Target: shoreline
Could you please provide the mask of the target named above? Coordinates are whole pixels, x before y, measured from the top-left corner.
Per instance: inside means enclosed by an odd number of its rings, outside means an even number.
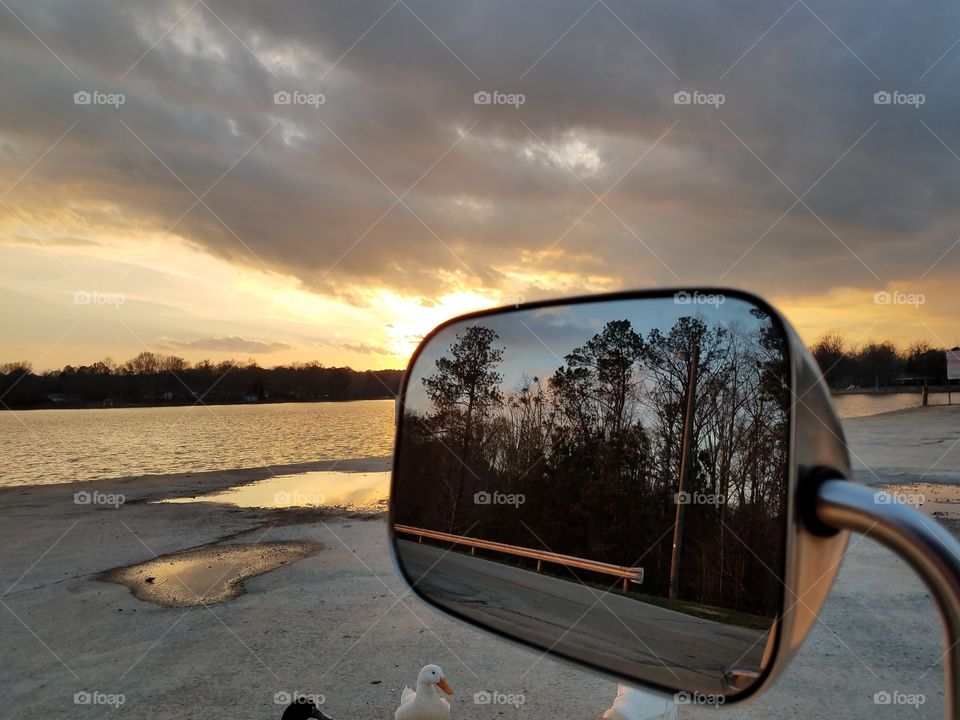
[[[938,484],[960,484],[960,404],[948,405],[943,404],[899,409],[873,415],[843,420],[842,425],[850,451],[854,480],[870,486],[924,482]]]
[[[851,390],[843,389],[830,389],[831,396],[861,395],[869,395],[878,396],[907,394],[918,395],[922,394],[923,386],[900,386],[880,389],[862,388],[856,388]],[[927,386],[928,393],[932,395],[937,394],[950,394],[948,393],[960,394],[960,385],[947,387],[949,386],[937,385],[939,386]]]
[[[342,460],[326,460],[222,470],[193,471],[169,474],[153,473],[105,478],[98,478],[56,483],[43,483],[0,486],[0,505],[11,494],[26,494],[37,489],[60,488],[62,493],[71,488],[99,491],[109,494],[125,489],[135,492],[123,493],[127,499],[133,498],[133,502],[145,502],[173,497],[189,497],[188,488],[196,494],[217,491],[254,482],[276,476],[318,471],[373,472],[391,470],[392,456],[376,456]],[[149,492],[156,492],[155,496],[145,497]]]
[[[141,409],[202,406],[212,407],[235,406],[267,406],[272,405],[333,403],[374,402],[396,399],[392,394],[374,397],[356,398],[322,398],[299,400],[286,398],[274,400],[259,400],[255,402],[247,402],[240,400],[212,400],[200,402],[188,399],[181,401],[173,401],[158,403],[127,403],[104,405],[100,403],[52,403],[39,405],[3,407],[0,412],[20,412],[50,410],[108,410]]]
[[[881,411],[868,415],[859,415],[854,417],[844,418],[840,418],[840,422],[844,424],[852,422],[867,421],[873,418],[888,416],[896,414],[902,414],[932,412],[946,411],[947,412],[955,412],[952,408],[960,408],[960,401],[951,405],[945,403],[941,404],[920,405]]]

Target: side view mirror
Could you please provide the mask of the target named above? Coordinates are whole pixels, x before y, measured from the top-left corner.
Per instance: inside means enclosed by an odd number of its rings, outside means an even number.
[[[401,573],[419,597],[448,613],[484,629],[635,684],[706,704],[744,700],[770,685],[800,647],[825,600],[845,551],[849,530],[868,532],[906,557],[931,585],[953,638],[946,658],[948,709],[960,684],[960,543],[912,507],[886,503],[871,490],[852,483],[847,448],[819,369],[790,325],[765,301],[737,290],[689,289],[611,294],[520,305],[453,318],[429,334],[411,359],[400,398],[391,498],[392,545]]]

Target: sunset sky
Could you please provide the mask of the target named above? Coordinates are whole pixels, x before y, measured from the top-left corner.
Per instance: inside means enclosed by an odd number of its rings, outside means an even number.
[[[25,360],[39,370],[155,351],[196,359],[254,358],[262,365],[311,360],[360,368],[402,367],[419,338],[439,322],[460,312],[529,299],[650,286],[728,285],[756,291],[780,307],[808,342],[835,328],[856,344],[875,339],[960,346],[960,84],[960,7],[949,3],[855,2],[840,6],[820,0],[690,3],[617,0],[355,1],[154,0],[126,3],[6,0],[0,4],[0,362]]]

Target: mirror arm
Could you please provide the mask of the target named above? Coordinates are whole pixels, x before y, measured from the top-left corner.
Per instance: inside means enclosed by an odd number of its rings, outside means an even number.
[[[917,509],[904,504],[878,502],[878,491],[863,485],[845,480],[828,480],[821,483],[817,492],[816,509],[819,520],[830,526],[863,534],[882,543],[906,560],[923,579],[936,600],[944,625],[944,661],[946,716],[952,720],[960,720],[960,706],[956,703],[960,695],[960,543],[945,528]]]

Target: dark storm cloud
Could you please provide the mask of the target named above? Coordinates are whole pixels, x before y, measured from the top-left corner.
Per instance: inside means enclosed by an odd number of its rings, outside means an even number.
[[[222,258],[295,275],[314,289],[347,293],[352,284],[378,284],[429,295],[444,289],[455,272],[487,287],[506,287],[508,270],[583,272],[609,276],[624,285],[726,280],[768,291],[807,292],[920,277],[959,236],[956,198],[960,185],[957,77],[960,47],[940,58],[960,33],[960,9],[944,3],[915,8],[897,3],[797,3],[635,4],[625,0],[516,2],[208,2],[14,3],[0,14],[1,155],[7,203],[36,218],[69,216],[79,227],[169,231]],[[921,107],[873,104],[876,91],[924,93]],[[524,93],[520,107],[474,105],[474,92]],[[674,104],[676,91],[724,94],[720,108]],[[125,94],[120,107],[73,104],[77,91]],[[324,94],[317,105],[275,105],[277,91]],[[959,250],[947,255],[931,275],[957,271]]]

